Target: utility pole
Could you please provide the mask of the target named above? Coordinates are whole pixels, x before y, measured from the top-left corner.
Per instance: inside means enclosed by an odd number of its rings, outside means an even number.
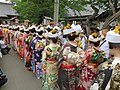
[[[57,25],[58,23],[59,10],[59,0],[54,0],[54,24]]]

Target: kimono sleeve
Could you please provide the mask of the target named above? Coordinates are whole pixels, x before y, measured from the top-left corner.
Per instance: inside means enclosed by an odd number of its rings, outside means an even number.
[[[35,45],[37,41],[37,39],[33,39],[33,40],[30,45],[30,47],[33,51],[35,49]]]
[[[43,67],[44,71],[46,68],[46,62],[47,64],[46,59],[47,56],[46,51],[48,47],[47,45],[42,53],[42,57]]]

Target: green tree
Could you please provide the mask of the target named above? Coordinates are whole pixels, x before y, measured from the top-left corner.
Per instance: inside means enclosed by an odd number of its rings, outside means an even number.
[[[22,1],[17,3],[17,6],[14,7],[20,15],[20,18],[24,20],[27,19],[28,19],[32,22],[36,23],[40,22],[40,20],[43,16],[47,16],[52,17],[53,10],[51,9],[53,9],[53,5],[49,6],[49,4],[52,4],[52,2],[44,3],[38,2],[41,0],[32,0],[34,1],[30,0],[22,0]]]
[[[94,14],[90,16],[88,16],[86,22],[86,26],[89,27],[91,26],[90,23],[97,15],[98,17],[98,13],[100,9],[100,8],[104,10],[104,13],[101,13],[103,14],[105,13],[108,17],[106,19],[104,27],[106,27],[113,21],[120,16],[120,1],[118,0],[59,0],[59,16],[60,18],[66,16],[68,16],[67,11],[68,13],[68,8],[72,9],[75,15],[77,10],[78,12],[82,10],[85,10],[84,6],[90,4],[94,11]],[[21,19],[28,19],[32,22],[36,22],[34,23],[40,22],[43,16],[48,16],[53,18],[54,12],[54,0],[14,0],[12,1],[17,1],[17,6],[14,7],[18,12],[20,15]]]
[[[14,7],[18,12],[20,15],[21,19],[28,19],[32,22],[36,22],[35,23],[40,21],[40,19],[44,16],[52,17],[53,19],[54,11],[54,0],[22,0],[19,2],[17,2],[17,6]],[[60,17],[65,17],[63,16],[67,15],[67,11],[69,11],[66,9],[69,8],[73,9],[73,11],[75,10],[79,11],[83,9],[83,8],[82,6],[86,3],[84,3],[86,1],[85,0],[75,0],[77,1],[71,0],[72,1],[66,0],[60,0],[59,16]],[[16,0],[12,0],[14,1]],[[84,1],[83,3],[82,1],[83,1]],[[66,7],[67,5],[67,8]]]

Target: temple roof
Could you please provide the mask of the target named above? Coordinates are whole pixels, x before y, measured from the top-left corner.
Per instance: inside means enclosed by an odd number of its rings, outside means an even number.
[[[4,3],[0,2],[0,17],[4,17],[13,16],[18,16],[20,15],[16,12],[17,11],[12,8],[13,6],[13,4],[8,3]]]

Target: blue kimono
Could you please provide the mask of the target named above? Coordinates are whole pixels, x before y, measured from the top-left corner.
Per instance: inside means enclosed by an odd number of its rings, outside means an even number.
[[[42,77],[43,73],[42,68],[42,59],[41,61],[42,57],[42,53],[46,44],[46,40],[44,36],[42,37],[36,36],[32,42],[30,46],[32,50],[32,61],[31,61],[33,72],[35,72],[36,75],[38,79]],[[44,41],[45,41],[45,42],[44,43]]]

